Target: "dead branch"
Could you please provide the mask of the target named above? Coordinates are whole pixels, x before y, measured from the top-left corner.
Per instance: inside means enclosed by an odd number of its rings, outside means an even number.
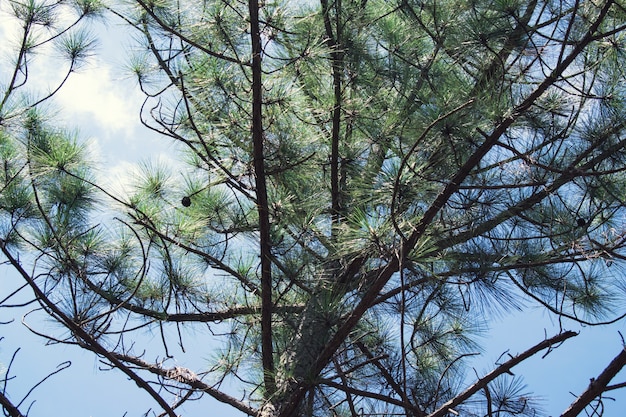
[[[461,404],[479,391],[484,389],[489,383],[504,373],[511,373],[510,370],[515,366],[541,351],[547,348],[550,348],[557,344],[577,335],[577,333],[572,331],[566,331],[551,338],[544,340],[522,353],[513,357],[477,381],[463,392],[447,402],[436,411],[428,415],[428,417],[443,417],[447,415],[450,410]],[[574,417],[572,415],[567,417]]]
[[[622,348],[620,352],[601,373],[597,378],[591,380],[587,390],[580,395],[568,408],[560,417],[573,417],[577,416],[596,398],[608,389],[608,385],[611,380],[626,364],[626,348]]]
[[[197,391],[204,392],[219,401],[228,404],[250,416],[256,416],[260,411],[235,398],[230,396],[219,390],[207,384],[189,369],[181,367],[166,368],[159,365],[145,361],[135,356],[125,355],[117,353],[111,353],[118,361],[129,363],[139,368],[164,378],[184,384]]]

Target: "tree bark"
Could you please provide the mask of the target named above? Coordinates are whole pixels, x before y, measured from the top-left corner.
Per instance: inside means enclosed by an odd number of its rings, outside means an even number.
[[[8,416],[13,417],[24,417],[24,416],[19,410],[4,394],[5,393],[0,392],[0,403],[7,414]]]
[[[264,155],[264,139],[262,117],[263,98],[262,93],[262,49],[259,22],[259,0],[249,0],[250,27],[252,54],[252,129],[253,153],[255,176],[255,183],[257,198],[257,206],[259,218],[259,231],[261,270],[261,339],[262,361],[265,388],[267,397],[272,396],[276,390],[274,371],[272,332],[272,288],[270,226]]]
[[[576,417],[596,398],[606,391],[609,383],[612,379],[626,364],[626,348],[622,348],[620,352],[602,372],[597,378],[591,380],[587,390],[580,395],[568,408],[560,417]]]

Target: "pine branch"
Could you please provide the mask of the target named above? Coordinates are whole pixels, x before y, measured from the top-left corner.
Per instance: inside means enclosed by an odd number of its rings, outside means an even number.
[[[412,234],[404,242],[403,253],[405,257],[413,248],[436,216],[455,192],[459,190],[463,182],[482,159],[498,142],[500,138],[519,118],[523,114],[551,87],[593,40],[593,36],[609,11],[613,1],[609,1],[603,8],[600,14],[590,27],[586,36],[581,40],[567,57],[560,62],[557,66],[520,104],[514,107],[508,116],[498,123],[490,134],[484,134],[485,140],[464,163],[437,196],[427,209],[418,223],[414,226]],[[364,256],[359,256],[353,260],[338,281],[349,280],[368,259]],[[570,180],[575,177],[575,171],[569,171],[567,179],[564,174],[559,180],[563,181]],[[524,203],[531,204],[529,200],[539,198],[534,195]],[[380,273],[389,266],[381,268]],[[394,269],[397,270],[397,261]]]
[[[403,403],[403,407],[412,409],[414,414],[419,417],[425,417],[426,413],[417,405],[411,405],[407,396],[403,388],[394,378],[386,367],[376,358],[362,341],[358,340],[354,342],[368,360],[373,360],[373,362],[376,367],[385,380],[401,398]]]
[[[482,390],[492,381],[498,377],[506,373],[511,373],[511,369],[515,366],[541,351],[545,349],[551,349],[557,344],[577,335],[577,333],[570,331],[566,331],[551,338],[543,341],[532,347],[526,351],[510,359],[479,380],[463,392],[447,402],[436,411],[428,415],[428,417],[444,417],[452,410],[478,392]]]
[[[162,29],[179,38],[183,41],[212,57],[237,64],[241,66],[250,66],[250,64],[224,54],[216,52],[200,44],[169,25],[155,14],[152,8],[144,0],[137,0],[137,2],[142,8]],[[122,15],[116,12],[120,17]]]
[[[609,389],[608,384],[626,364],[626,348],[622,348],[620,352],[600,374],[594,379],[592,378],[588,387],[568,408],[560,417],[576,417],[596,398]]]
[[[258,410],[231,396],[203,382],[200,378],[187,368],[178,367],[170,368],[165,368],[159,365],[147,362],[135,356],[126,355],[113,352],[112,354],[117,360],[132,364],[153,374],[187,385],[194,390],[201,391],[209,395],[219,401],[232,406],[238,410],[243,412],[250,416],[257,416]]]
[[[5,396],[3,392],[0,392],[0,403],[5,411],[11,417],[25,417],[13,403]]]
[[[401,407],[411,414],[408,415],[420,415],[421,410],[416,407],[409,404],[402,400],[394,398],[388,395],[383,394],[379,392],[373,392],[355,388],[345,383],[338,383],[334,381],[326,379],[322,379],[318,382],[322,385],[325,385],[352,395],[375,399],[396,406]]]
[[[409,237],[404,240],[400,256],[391,260],[384,266],[367,274],[362,278],[363,282],[371,283],[359,302],[338,329],[330,338],[310,369],[310,375],[318,375],[328,363],[334,353],[370,307],[380,292],[400,267],[400,259],[406,259],[450,198],[457,192],[460,186],[485,156],[498,142],[500,138],[550,87],[554,85],[574,61],[593,40],[593,36],[608,13],[613,1],[607,1],[597,18],[590,26],[586,35],[573,49],[522,102],[513,108],[507,117],[498,123],[490,134],[486,134],[483,142],[448,181],[444,187],[426,210]],[[280,416],[285,417],[292,414],[308,389],[303,381],[297,381],[290,386],[291,394],[280,411]],[[354,258],[344,272],[338,279],[339,282],[350,282],[369,258],[365,255]]]

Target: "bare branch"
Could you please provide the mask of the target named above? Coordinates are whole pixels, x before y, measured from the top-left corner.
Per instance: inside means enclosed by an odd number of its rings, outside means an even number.
[[[434,412],[428,415],[428,417],[443,417],[447,415],[449,411],[461,404],[479,391],[484,389],[489,383],[502,374],[509,373],[512,368],[530,357],[543,350],[552,348],[557,344],[577,335],[577,333],[570,331],[566,331],[543,341],[532,347],[526,351],[518,355],[513,357],[495,369],[468,388],[463,392],[447,402]]]
[[[228,395],[223,392],[212,387],[204,382],[188,369],[179,367],[167,368],[141,360],[140,358],[133,356],[116,353],[111,353],[117,360],[126,362],[159,376],[188,385],[192,389],[206,393],[217,400],[224,403],[228,404],[250,416],[256,416],[259,411],[235,398]]]
[[[0,392],[0,403],[5,411],[12,417],[25,417],[13,403],[5,396],[3,392]]]
[[[612,379],[626,364],[626,348],[622,348],[618,355],[614,358],[606,368],[599,374],[597,378],[592,378],[586,391],[581,394],[561,415],[561,417],[576,417],[596,398],[600,396],[606,391],[610,389],[608,385]]]

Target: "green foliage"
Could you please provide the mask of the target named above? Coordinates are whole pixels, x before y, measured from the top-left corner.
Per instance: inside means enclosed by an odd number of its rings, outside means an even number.
[[[71,31],[57,41],[57,47],[63,56],[71,62],[74,69],[80,67],[84,62],[86,60],[93,55],[93,49],[96,44],[96,41],[91,33],[85,30]],[[86,5],[84,6],[88,8],[92,6]]]
[[[74,8],[76,9],[79,16],[90,16],[98,17],[102,15],[105,8],[105,4],[99,0],[75,0],[73,3]]]
[[[34,0],[30,0],[22,2],[17,1],[15,2],[11,2],[11,7],[15,17],[24,22],[27,26],[33,25],[50,26],[54,21],[54,9],[50,7],[45,1],[38,2]]]
[[[124,343],[138,328],[165,329],[181,326],[210,330],[210,347],[220,344],[209,373],[220,384],[236,381],[250,407],[272,404],[281,416],[350,413],[428,415],[458,397],[469,379],[466,359],[481,352],[478,342],[494,316],[537,304],[561,319],[593,325],[623,317],[624,280],[608,268],[624,259],[624,174],[626,158],[623,73],[624,7],[611,3],[498,0],[401,1],[269,2],[258,7],[259,21],[254,18],[255,5],[235,2],[173,2],[165,0],[111,6],[136,32],[141,49],[126,65],[146,95],[147,125],[181,145],[185,168],[146,162],[136,170],[128,197],[113,195],[95,182],[84,148],[69,132],[52,128],[32,106],[13,113],[14,127],[0,130],[0,154],[3,164],[1,245],[35,254],[34,271],[46,277],[46,295],[96,339],[116,339],[109,351],[136,367],[156,374],[163,364],[145,365]],[[458,408],[469,415],[535,415],[541,412],[518,378],[497,377]],[[96,40],[87,32],[72,28],[55,38],[72,71],[89,57]],[[53,19],[39,5],[15,3],[15,15],[33,24],[45,25]],[[167,372],[161,375],[181,399],[202,385]],[[98,2],[81,0],[72,5],[82,16],[95,15],[104,7]],[[98,204],[113,199],[119,212],[112,216]],[[16,73],[23,72],[28,59],[20,57]],[[255,57],[251,48],[259,41],[263,52]],[[25,55],[38,42],[28,41],[22,48]],[[171,354],[164,337],[162,356]],[[224,400],[242,410],[239,400]],[[105,229],[98,221],[113,218]],[[9,84],[7,98],[19,83]]]

